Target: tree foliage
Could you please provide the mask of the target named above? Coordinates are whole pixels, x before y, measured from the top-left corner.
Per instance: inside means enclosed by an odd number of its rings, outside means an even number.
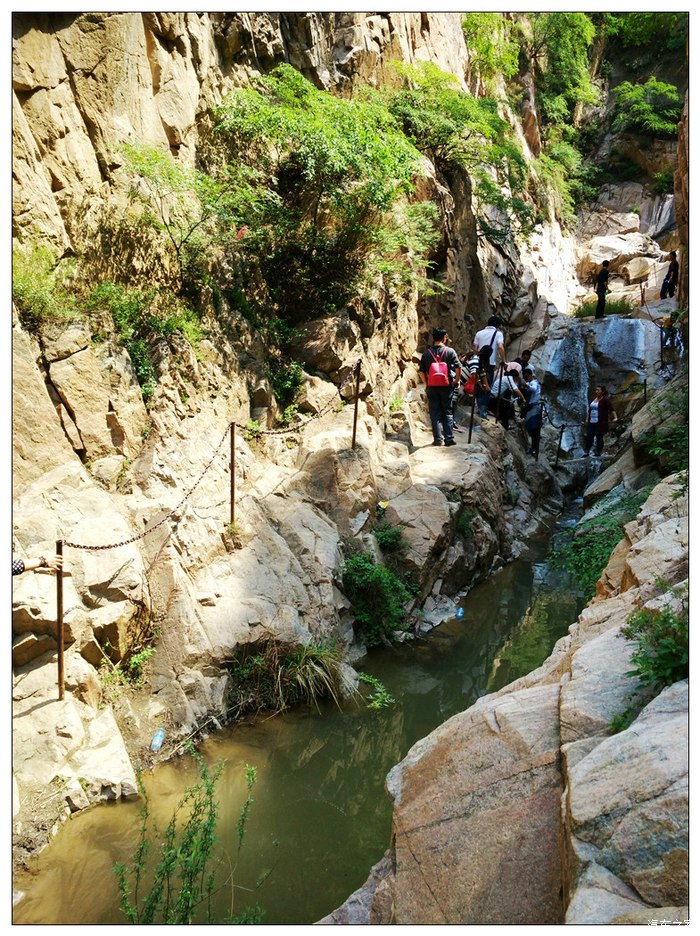
[[[388,95],[388,107],[400,122],[406,135],[421,152],[428,156],[440,172],[445,173],[458,166],[468,169],[474,181],[474,195],[481,232],[500,239],[515,230],[528,231],[531,220],[530,208],[519,194],[525,192],[528,169],[520,149],[515,142],[509,125],[499,112],[499,103],[493,98],[476,98],[460,89],[454,77],[442,71],[432,63],[413,65],[394,63],[394,68],[405,77],[407,86]]]
[[[500,13],[484,12],[469,12],[462,19],[462,27],[469,52],[470,64],[482,79],[488,80],[500,75],[507,80],[513,77],[518,71],[519,59],[519,45],[514,34],[513,23]]]
[[[618,37],[624,48],[652,45],[657,48],[664,47],[668,49],[682,49],[685,44],[688,33],[689,17],[687,12],[629,12],[604,14],[603,23],[605,33],[612,37]]]
[[[536,64],[538,76],[538,96],[540,109],[546,122],[555,124],[572,122],[576,105],[580,103],[595,104],[598,96],[589,74],[589,49],[597,30],[590,16],[584,13],[553,12],[549,13],[532,13],[532,36],[529,53]]]
[[[259,263],[270,299],[285,320],[295,322],[333,312],[344,307],[370,280],[375,271],[402,273],[413,283],[418,279],[409,274],[427,263],[424,254],[437,240],[437,230],[425,226],[426,212],[421,215],[404,210],[393,214],[400,197],[412,194],[415,177],[424,171],[420,156],[378,94],[367,89],[349,101],[317,89],[289,65],[281,65],[268,75],[256,78],[252,86],[232,92],[217,110],[217,130],[230,158],[261,172],[265,191],[263,207],[244,249]]]
[[[683,104],[677,88],[673,85],[660,81],[653,76],[644,84],[635,84],[625,81],[613,89],[617,100],[616,116],[612,127],[620,129],[627,129],[648,134],[655,137],[674,137],[677,133],[677,127]]]
[[[256,181],[257,173],[246,166],[232,164],[220,168],[216,176],[176,161],[165,150],[140,144],[124,144],[121,150],[124,158],[124,170],[132,179],[131,198],[142,207],[142,221],[163,235],[173,252],[179,268],[181,286],[192,258],[214,248],[220,249],[234,237],[239,227],[257,211],[260,196]]]

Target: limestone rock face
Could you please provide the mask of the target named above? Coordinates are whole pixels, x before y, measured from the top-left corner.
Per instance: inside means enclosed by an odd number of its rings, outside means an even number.
[[[676,497],[678,478],[668,478],[657,485],[626,532],[639,554],[627,547],[605,572],[616,591],[614,597],[593,599],[539,669],[479,701],[417,743],[387,777],[387,789],[394,802],[392,866],[378,869],[354,902],[356,923],[536,923],[605,924],[622,921],[659,919],[660,908],[685,908],[688,894],[688,723],[687,680],[673,684],[647,703],[639,682],[629,676],[633,645],[619,634],[631,613],[641,607],[656,608],[681,600],[656,588],[659,548],[647,538],[660,530],[668,553],[687,552],[687,501]],[[637,698],[641,710],[628,729],[611,735],[610,722]],[[664,572],[682,590],[685,585],[678,565]],[[642,554],[648,558],[643,575],[630,576]],[[323,922],[346,922],[343,907]],[[678,526],[670,527],[673,512]]]
[[[629,887],[650,907],[683,905],[688,891],[687,764],[687,680],[668,688],[647,706],[631,728],[603,741],[569,771],[566,817],[570,838],[569,846],[581,867],[601,866]],[[575,901],[567,913],[566,923],[590,922]]]
[[[386,783],[394,802],[393,832],[396,870],[393,891],[397,924],[446,924],[561,923],[557,809],[561,783],[558,759],[558,685],[522,690],[493,701],[480,702],[461,715],[455,716],[423,742],[419,742],[389,775]],[[533,863],[524,857],[535,849],[539,859]],[[441,871],[432,861],[439,854]]]

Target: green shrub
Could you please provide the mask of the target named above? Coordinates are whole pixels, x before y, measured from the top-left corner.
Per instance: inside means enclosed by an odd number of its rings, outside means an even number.
[[[272,711],[279,712],[298,704],[318,704],[319,700],[329,698],[339,704],[343,656],[341,648],[335,644],[325,643],[291,646],[269,639],[264,645],[244,650],[229,666],[230,682],[228,705],[236,716],[250,712]]]
[[[611,297],[609,293],[606,299],[605,312],[606,315],[630,315],[636,312],[638,307],[626,296],[618,298]],[[597,306],[597,299],[591,298],[589,299],[584,299],[573,312],[573,317],[578,318],[590,317],[595,315]]]
[[[43,321],[74,318],[78,313],[75,304],[75,299],[61,283],[61,266],[48,248],[27,245],[14,248],[12,258],[12,295],[22,325],[30,332],[36,332]]]
[[[359,553],[348,558],[343,566],[342,575],[344,589],[347,596],[352,603],[357,625],[367,646],[371,647],[389,641],[393,632],[407,630],[404,606],[411,597],[408,588],[397,575],[381,563],[376,563],[371,555]]]
[[[315,87],[290,65],[282,64],[265,76],[256,77],[250,87],[231,92],[216,111],[216,134],[230,162],[242,163],[257,173],[263,198],[248,237],[240,244],[244,257],[259,268],[266,290],[265,306],[289,324],[340,312],[371,283],[376,270],[384,264],[394,271],[422,270],[428,260],[417,252],[405,251],[396,246],[400,237],[424,236],[425,213],[404,209],[398,222],[392,214],[400,199],[413,191],[414,177],[423,173],[420,155],[404,134],[378,93],[365,87],[351,99],[337,97]],[[428,241],[435,243],[440,234],[434,229]]]
[[[373,691],[367,696],[368,707],[372,709],[379,709],[395,704],[396,699],[390,695],[386,688],[379,679],[365,672],[358,672],[359,681],[365,683],[372,687]]]
[[[572,574],[579,585],[586,600],[590,599],[595,593],[597,583],[608,561],[613,550],[623,537],[624,525],[636,516],[641,506],[649,495],[651,488],[647,487],[632,495],[626,495],[618,499],[609,496],[598,505],[595,516],[591,517],[580,522],[572,539],[562,549],[554,551],[551,557],[553,567],[565,569]]]
[[[654,174],[654,184],[653,189],[656,194],[661,195],[674,194],[674,174],[672,169],[670,167]]]
[[[296,361],[274,360],[269,364],[268,373],[275,396],[281,405],[292,401],[304,380],[302,365]]]
[[[458,516],[456,526],[457,533],[467,539],[471,538],[473,531],[473,523],[478,513],[474,509],[466,508],[461,510]]]
[[[387,520],[382,520],[373,528],[373,534],[383,552],[403,553],[407,547],[406,541],[401,527],[392,525]]]
[[[140,777],[137,784],[145,803],[141,811],[141,825],[136,850],[129,866],[117,862],[114,869],[118,882],[121,911],[129,923],[139,925],[161,924],[186,925],[202,922],[210,924],[220,922],[212,918],[215,874],[219,861],[215,856],[218,804],[215,799],[215,789],[224,765],[220,763],[212,773],[190,743],[187,750],[199,765],[200,775],[198,782],[186,790],[166,828],[162,833],[151,827],[150,804]],[[251,792],[256,779],[256,769],[246,765],[247,797],[241,808],[237,828],[240,854],[252,799]],[[259,907],[252,907],[225,922],[236,923],[260,922],[263,914]],[[148,869],[147,859],[154,850],[158,857],[152,872]],[[234,905],[235,885],[231,882],[231,915]]]
[[[659,690],[680,680],[687,678],[689,673],[689,623],[686,591],[682,598],[680,611],[676,611],[669,605],[656,609],[641,609],[631,615],[621,633],[629,640],[638,641],[631,657],[634,667],[629,674],[635,676],[644,684]]]
[[[627,129],[656,137],[675,137],[683,103],[677,88],[673,85],[662,82],[652,76],[643,84],[634,84],[630,82],[623,82],[613,90],[617,100],[616,115],[613,125],[613,129]]]

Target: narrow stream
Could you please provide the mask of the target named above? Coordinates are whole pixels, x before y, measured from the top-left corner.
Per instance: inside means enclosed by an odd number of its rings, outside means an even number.
[[[463,602],[464,616],[446,621],[420,641],[374,652],[365,661],[365,671],[380,679],[396,703],[377,710],[350,702],[340,711],[334,706],[276,716],[251,726],[231,725],[200,747],[206,762],[227,764],[216,788],[220,805],[218,891],[213,919],[224,921],[232,904],[231,876],[235,913],[256,902],[265,910],[265,924],[312,924],[336,908],[363,882],[391,842],[391,804],[383,788],[386,775],[416,741],[484,694],[498,689],[541,664],[584,605],[563,573],[553,571],[544,560],[552,538],[565,537],[576,512],[574,507],[554,528],[530,543],[530,555],[508,565],[470,593]],[[66,822],[56,840],[37,857],[32,872],[18,875],[13,886],[24,895],[14,909],[14,924],[122,924],[113,866],[116,861],[129,862],[139,836],[139,803],[116,803],[90,809]],[[166,826],[185,787],[198,780],[198,768],[191,758],[184,757],[160,767],[143,778],[159,828]],[[257,776],[244,844],[239,854],[236,827],[245,792],[245,764],[256,766]]]

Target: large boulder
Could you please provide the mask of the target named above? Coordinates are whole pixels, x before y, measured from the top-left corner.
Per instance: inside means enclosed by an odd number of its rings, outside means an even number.
[[[507,696],[483,698],[469,710],[454,717],[414,747],[387,778],[387,787],[394,802],[393,830],[395,866],[392,888],[396,924],[556,924],[562,921],[558,807],[562,786],[559,762],[558,685],[519,690]],[[529,856],[536,853],[539,859],[534,863]]]

